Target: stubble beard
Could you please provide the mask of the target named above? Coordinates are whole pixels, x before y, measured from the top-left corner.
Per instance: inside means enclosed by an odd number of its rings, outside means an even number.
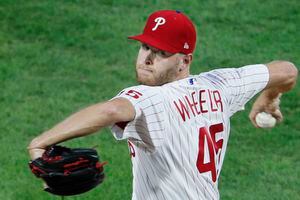
[[[158,77],[154,76],[154,81],[152,81],[144,80],[144,81],[139,78],[137,70],[136,71],[136,79],[139,84],[151,86],[160,86],[165,84],[171,82],[175,81],[177,77],[177,69],[179,65],[179,62],[177,62],[174,67],[170,68],[163,73],[161,73],[157,76]]]
[[[167,83],[172,82],[175,80],[176,80],[176,70],[177,72],[176,68],[171,68],[164,73],[159,75],[156,79],[156,82],[158,86],[163,85]]]
[[[167,83],[173,82],[173,81],[177,80],[177,71],[180,64],[180,60],[178,58],[175,64],[176,65],[172,67],[167,70],[163,73],[159,74],[160,75],[156,78],[156,82],[158,86],[163,85]]]

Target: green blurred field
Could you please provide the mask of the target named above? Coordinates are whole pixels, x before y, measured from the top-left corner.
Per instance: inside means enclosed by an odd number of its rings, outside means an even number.
[[[0,83],[1,87],[0,102],[0,150],[1,154],[0,165],[0,200],[43,200],[60,199],[42,191],[41,183],[30,173],[27,164],[29,158],[27,154],[26,147],[32,138],[66,117],[73,112],[88,105],[111,98],[124,88],[136,84],[134,69],[135,59],[139,46],[136,42],[128,41],[125,37],[141,32],[148,14],[159,9],[178,9],[190,16],[197,26],[198,36],[197,47],[192,68],[192,74],[220,67],[229,66],[233,67],[257,63],[265,63],[275,59],[289,60],[300,66],[299,48],[300,4],[298,0],[284,1],[280,0],[252,1],[240,0],[202,0],[177,1],[151,0],[136,1],[130,0],[62,0],[58,1],[32,0],[25,1],[17,0],[0,0]],[[232,133],[220,180],[221,199],[228,200],[263,200],[267,199],[282,200],[300,200],[300,125],[298,121],[300,116],[300,80],[297,87],[282,97],[282,110],[285,116],[284,122],[273,130],[258,130],[252,127],[247,117],[250,106],[243,112],[236,114],[232,120]],[[109,163],[106,167],[107,180],[99,187],[88,193],[75,197],[65,198],[72,200],[85,199],[89,200],[104,199],[131,199],[131,165],[126,142],[116,142],[106,128],[101,133],[67,142],[70,147],[91,147],[98,144],[97,149]]]

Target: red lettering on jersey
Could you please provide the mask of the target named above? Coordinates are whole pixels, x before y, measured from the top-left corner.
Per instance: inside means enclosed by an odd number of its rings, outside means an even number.
[[[188,111],[187,108],[180,99],[178,99],[179,101],[180,106],[179,107],[175,101],[172,102],[175,104],[175,105],[183,120],[184,121],[186,120],[186,116],[185,118],[186,114],[190,120],[190,116]]]
[[[201,113],[197,108],[198,103],[195,99],[195,96],[193,96],[197,93],[195,92],[196,91],[192,92],[191,96],[192,94],[192,99],[196,113],[197,113],[197,115],[201,114]]]
[[[205,90],[200,90],[199,93],[199,99],[200,109],[201,113],[207,113],[208,111],[209,110],[205,110],[203,107],[206,101],[203,97],[204,97]]]
[[[133,145],[128,139],[128,145],[130,153],[130,157],[133,158],[131,157],[135,157],[135,150]]]
[[[194,116],[195,116],[194,108],[192,108],[196,106],[192,103],[191,104],[187,96],[185,96],[185,98]]]
[[[221,112],[223,112],[223,107],[222,103],[221,96],[218,90],[214,90],[216,91],[213,91],[214,100],[216,104],[218,107],[219,108],[221,108]]]
[[[132,97],[136,99],[137,99],[141,96],[143,95],[139,92],[134,90],[130,90],[125,94]]]
[[[187,95],[183,96],[183,99],[178,99],[177,101],[173,101],[174,104],[179,113],[183,120],[184,121],[186,121],[187,116],[190,120],[190,113],[192,113],[194,117],[203,113],[214,112],[223,112],[223,105],[222,101],[221,96],[218,90],[216,90],[210,91],[209,89],[205,90],[201,90],[197,91],[199,92],[193,91],[190,96]],[[197,97],[197,94],[199,94],[199,97]]]
[[[213,104],[211,96],[211,93],[209,89],[208,92],[208,93],[210,101],[211,111],[213,112],[217,111],[217,108],[215,108],[214,109]]]

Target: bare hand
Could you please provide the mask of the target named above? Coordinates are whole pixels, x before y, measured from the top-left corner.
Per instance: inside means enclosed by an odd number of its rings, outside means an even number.
[[[252,107],[252,109],[249,115],[249,117],[253,125],[257,128],[259,128],[259,126],[257,124],[255,119],[257,114],[261,112],[265,112],[270,114],[276,119],[277,123],[281,122],[283,118],[282,114],[280,110],[279,103],[280,105],[280,98],[281,94],[279,94],[276,98],[272,99],[268,98],[268,96],[263,92],[256,100]]]

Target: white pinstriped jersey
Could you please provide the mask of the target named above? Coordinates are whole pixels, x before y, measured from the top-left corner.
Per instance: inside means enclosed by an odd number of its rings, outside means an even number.
[[[250,65],[244,67],[219,69],[186,78],[160,86],[153,87],[141,85],[128,88],[116,96],[128,99],[135,106],[136,115],[134,120],[126,124],[116,124],[111,127],[116,139],[128,139],[133,167],[133,192],[132,199],[143,200],[153,199],[166,200],[194,200],[199,199],[204,200],[219,199],[218,180],[223,162],[230,131],[230,117],[236,112],[243,109],[245,104],[256,94],[265,87],[269,79],[268,68],[264,65]]]

